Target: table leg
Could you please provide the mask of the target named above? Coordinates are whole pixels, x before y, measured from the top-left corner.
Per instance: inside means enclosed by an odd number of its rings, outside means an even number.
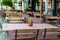
[[[39,29],[37,29],[37,32],[35,40],[37,40],[39,31]]]
[[[17,40],[17,30],[15,30],[15,40]]]
[[[45,40],[46,36],[46,30],[48,29],[44,29],[44,34],[43,39]]]

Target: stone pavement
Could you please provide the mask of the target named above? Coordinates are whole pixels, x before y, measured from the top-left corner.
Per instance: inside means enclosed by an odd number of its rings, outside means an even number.
[[[2,21],[2,17],[0,13],[0,40],[8,40],[8,36],[7,32],[2,31],[1,23]]]

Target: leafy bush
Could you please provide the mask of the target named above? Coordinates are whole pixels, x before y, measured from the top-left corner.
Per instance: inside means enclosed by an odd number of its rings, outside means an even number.
[[[4,5],[12,7],[13,5],[12,0],[2,0],[2,5]]]
[[[17,12],[24,12],[21,10],[14,10]]]

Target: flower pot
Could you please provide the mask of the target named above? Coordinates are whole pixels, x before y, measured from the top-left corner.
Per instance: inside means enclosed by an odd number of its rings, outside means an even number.
[[[28,24],[31,28],[33,26],[33,22],[32,18],[29,18],[28,23]]]

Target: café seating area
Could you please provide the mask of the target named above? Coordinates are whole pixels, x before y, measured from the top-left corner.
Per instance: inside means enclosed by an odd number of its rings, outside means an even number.
[[[33,23],[40,23],[42,19],[40,21],[40,17],[35,17],[39,15],[36,15],[40,13],[39,12],[35,12],[35,14],[33,11],[33,15],[35,16],[31,16],[28,14],[28,11],[26,14],[22,12],[23,13],[19,13],[11,12],[13,13],[8,13],[9,17],[9,21],[16,20],[17,21],[21,21],[22,23],[26,22],[27,23],[28,22],[28,18],[31,17],[32,17],[33,21]],[[3,16],[5,15],[6,18],[7,13],[4,13]],[[29,13],[32,15],[31,12]]]
[[[12,24],[13,23],[14,24],[14,23],[17,23],[20,24],[20,23],[28,23],[28,19],[31,17],[33,18],[33,23],[41,23],[43,21],[43,18],[40,18],[40,17],[36,17],[37,13],[39,15],[39,12],[33,12],[33,14],[34,16],[29,15],[31,12],[30,13],[28,12],[27,13],[24,13],[22,12],[22,13],[15,13],[14,11],[13,13],[5,13],[5,17],[3,18],[8,19],[9,22],[7,22]],[[19,39],[22,40],[23,39],[23,40],[25,39],[28,40],[29,38],[33,40],[35,40],[34,37],[36,37],[36,30],[18,30],[18,32],[17,32],[17,39],[19,40]],[[57,31],[60,31],[60,29],[47,29],[47,33],[46,33],[46,40],[50,39],[49,40],[55,40],[57,38],[57,35],[60,35],[60,32]],[[43,40],[43,35],[44,35],[44,29],[40,29],[38,34],[38,40]],[[13,40],[13,39],[16,39],[14,38],[15,37],[15,31],[8,31],[9,36],[8,36],[9,37],[9,40]],[[49,23],[48,21],[50,21],[48,20],[48,17],[52,17],[52,16],[47,16],[47,17],[45,17],[45,23]],[[57,23],[59,24],[60,21],[57,19]],[[6,18],[7,16],[8,18]],[[28,13],[29,13],[29,14]],[[4,15],[4,14],[3,14]],[[7,14],[8,14],[8,15]]]
[[[60,40],[60,0],[0,0],[0,40]]]

